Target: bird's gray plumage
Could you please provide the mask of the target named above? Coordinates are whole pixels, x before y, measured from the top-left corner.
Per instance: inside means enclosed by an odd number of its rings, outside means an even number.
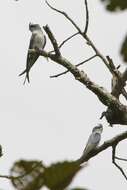
[[[29,29],[32,33],[31,39],[30,40],[29,49],[37,49],[41,50],[44,49],[44,48],[46,44],[46,38],[41,29],[40,25],[38,24],[31,24],[30,22],[29,27]],[[24,83],[25,84],[27,78],[28,83],[29,82],[30,82],[29,78],[29,74],[30,70],[36,61],[38,59],[39,55],[35,53],[29,53],[28,51],[27,58],[26,69],[18,76],[20,76],[26,73],[26,77]]]
[[[83,155],[86,155],[94,149],[96,148],[99,143],[101,139],[101,135],[103,128],[101,124],[99,124],[99,125],[93,128],[92,133],[89,137],[88,141],[85,148],[83,152]]]
[[[97,147],[101,139],[101,134],[103,130],[103,126],[100,124],[99,124],[93,128],[92,133],[89,137],[89,138],[86,145],[82,155],[80,158],[80,159],[77,160],[81,163],[82,163],[86,156]]]

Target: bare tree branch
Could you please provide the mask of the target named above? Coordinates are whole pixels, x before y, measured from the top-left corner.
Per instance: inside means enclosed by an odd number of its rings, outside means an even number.
[[[55,8],[49,4],[47,0],[45,1],[48,6],[53,10],[65,16],[72,24],[78,31],[80,33],[82,33],[80,29],[76,23],[67,15],[68,14],[63,11],[59,11],[61,10]]]
[[[48,35],[48,36],[50,39],[54,48],[54,50],[56,54],[56,56],[60,56],[61,54],[59,50],[59,48],[56,40],[53,34],[50,30],[49,26],[47,25],[43,27],[46,32]]]
[[[37,52],[38,54],[49,58],[53,61],[63,66],[72,73],[76,80],[77,80],[83,84],[91,91],[95,94],[96,94],[99,99],[102,103],[108,107],[112,108],[113,109],[117,110],[118,113],[127,114],[127,107],[119,102],[119,100],[112,95],[105,89],[102,87],[101,87],[92,81],[91,81],[87,75],[84,71],[80,71],[76,66],[71,63],[71,62],[61,55],[57,56],[56,54],[48,53],[46,51],[42,50],[38,50]],[[57,45],[56,48],[54,42],[55,38],[50,29],[48,27],[48,30],[46,30],[46,34],[47,33],[52,44],[54,48],[58,49],[57,48]],[[125,123],[123,124],[127,124],[127,120],[125,117]],[[35,50],[34,50],[35,52],[37,51]]]
[[[50,5],[47,0],[46,0],[46,4],[53,10],[65,16],[65,19],[66,17],[68,21],[69,20],[78,31],[81,36],[87,41],[87,44],[91,46],[97,56],[101,58],[101,59],[104,63],[111,73],[112,75],[112,70],[107,60],[106,59],[100,52],[96,47],[89,37],[85,34],[87,33],[83,33],[79,27],[77,25],[67,14],[67,13],[64,12],[59,10],[60,9],[57,9]],[[87,0],[83,0],[85,1],[86,13],[86,20],[87,20],[85,29],[87,32],[89,21],[89,13],[88,9]]]
[[[125,173],[121,167],[116,163],[115,158],[116,149],[117,143],[113,145],[112,148],[112,162],[120,171],[126,180],[127,180],[127,177]]]
[[[64,44],[75,36],[79,34],[79,32],[76,32],[76,33],[70,36],[62,42],[59,46],[60,49]]]
[[[67,38],[62,42],[61,43],[58,47],[60,49],[64,44],[75,36],[79,34],[79,32],[77,32]],[[52,51],[50,51],[50,53],[54,52],[54,50]]]
[[[64,12],[57,9],[53,7],[46,1],[47,5],[52,9],[55,11],[59,12],[59,13],[64,15],[75,27],[78,31],[80,35],[81,34],[85,40],[86,40],[88,45],[90,45],[95,52],[97,56],[101,58],[101,59],[107,67],[111,73],[112,74],[114,74],[114,71],[120,79],[121,75],[121,73],[116,71],[115,70],[116,69],[114,64],[112,62],[112,66],[111,64],[111,58],[110,61],[108,58],[108,61],[106,59],[99,51],[90,39],[86,34],[88,29],[89,20],[89,16],[88,5],[87,0],[84,0],[86,11],[86,24],[85,29],[83,34],[78,26],[77,28],[77,26],[73,20]],[[127,99],[127,94],[125,90],[125,89],[118,92],[124,91],[122,92],[126,99]],[[60,74],[55,75],[54,77],[56,77],[60,76],[67,73],[69,71],[66,71]],[[119,86],[123,86],[124,88],[125,83],[122,82],[123,85],[116,85]],[[114,69],[112,67],[113,64],[114,68]],[[115,93],[117,92],[119,91],[115,91]],[[53,79],[53,76],[51,76],[52,77]],[[107,62],[109,61],[109,63]],[[113,94],[114,96],[114,93]]]
[[[47,5],[52,9],[57,12],[63,15],[68,19],[66,20],[69,20],[78,31],[81,36],[86,40],[88,45],[90,45],[98,57],[100,57],[100,58],[109,70],[111,73],[111,75],[113,71],[112,69],[110,64],[109,66],[109,62],[107,60],[100,52],[96,47],[92,41],[87,35],[84,31],[84,34],[79,27],[77,25],[67,14],[67,13],[64,12],[57,9],[53,7],[46,1]],[[86,24],[85,31],[87,31],[89,22],[89,14],[87,0],[83,0],[85,1],[86,13]],[[125,84],[124,80],[125,82],[127,79],[127,70],[126,70],[123,75],[121,80],[123,81],[123,84]],[[125,97],[126,99],[126,96],[124,92],[123,94]]]
[[[103,62],[109,70],[111,73],[111,69],[107,60],[106,59],[97,48],[90,38],[85,34],[82,34],[83,38],[86,40],[88,45],[91,46],[95,53]]]
[[[95,55],[85,60],[78,64],[76,64],[76,67],[78,67],[91,60],[97,56]],[[69,72],[69,70],[67,70],[65,71],[55,75],[50,76],[50,78],[56,78]]]
[[[107,120],[111,125],[114,124],[118,124],[127,125],[127,107],[119,102],[118,98],[114,96],[102,87],[101,87],[89,79],[89,78],[86,73],[77,69],[77,67],[64,57],[60,55],[58,56],[55,55],[50,52],[40,51],[38,51],[39,55],[50,58],[53,61],[63,66],[69,71],[72,73],[76,80],[77,80],[83,84],[91,91],[95,94],[96,94],[99,99],[102,103],[108,107],[108,109],[106,112],[102,112],[104,113],[103,116],[105,116]],[[87,44],[91,46],[95,53],[103,62],[107,67],[111,73],[113,72],[108,60],[101,54],[94,44],[86,34],[82,33],[80,29],[75,23],[66,13],[54,8],[46,1],[49,7],[54,10],[65,16],[73,25],[77,29],[79,33],[87,42]],[[55,48],[54,39],[55,39],[53,34],[49,35],[48,33],[49,33],[48,31],[46,31],[54,48],[55,52],[59,51],[58,44]],[[53,33],[51,31],[50,29],[50,34],[51,33]],[[56,47],[56,51],[55,49]]]
[[[119,98],[119,96],[121,93],[122,91],[122,95],[127,99],[127,93],[125,89],[124,90],[125,82],[124,80],[123,80],[121,72],[119,71],[117,67],[115,67],[115,66],[112,59],[108,56],[107,55],[107,59],[109,63],[110,67],[112,71],[113,78],[112,79],[112,83],[116,83],[112,86],[112,92],[111,92],[115,97]],[[113,82],[114,81],[116,82]]]
[[[74,65],[68,60],[62,56],[62,55],[58,57],[54,54],[49,53],[43,50],[38,50],[39,55],[50,58],[53,61],[63,66],[72,73],[76,80],[77,80],[83,84],[91,91],[95,94],[96,94],[100,101],[105,105],[114,109],[118,110],[123,113],[127,113],[127,107],[121,103],[120,104],[119,100],[109,93],[107,90],[93,82],[93,80],[92,82],[84,71],[81,71]],[[36,50],[29,50],[29,52],[36,52]]]
[[[117,156],[115,156],[115,159],[123,161],[127,161],[127,159],[121,158]]]
[[[84,34],[88,34],[87,33],[89,22],[89,16],[88,5],[87,0],[84,0],[86,11],[86,23],[85,27]]]
[[[66,17],[68,21],[69,20],[78,31],[80,35],[81,34],[82,37],[86,40],[88,45],[90,45],[96,54],[98,56],[99,56],[104,63],[106,65],[110,72],[111,72],[111,70],[108,63],[106,59],[99,51],[94,44],[86,34],[87,33],[83,33],[79,27],[78,28],[77,24],[67,15],[68,14],[55,8],[50,5],[47,0],[46,1],[47,5],[53,10],[65,16],[65,19]],[[86,23],[86,27],[89,27],[87,25]],[[88,12],[88,7],[87,10]]]

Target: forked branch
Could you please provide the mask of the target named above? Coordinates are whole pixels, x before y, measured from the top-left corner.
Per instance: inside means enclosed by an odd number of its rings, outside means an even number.
[[[118,141],[116,144],[112,145],[112,162],[120,171],[126,180],[127,180],[127,177],[123,169],[121,168],[123,167],[121,167],[117,164],[115,160],[117,158],[115,157],[116,151],[116,147],[118,143]]]

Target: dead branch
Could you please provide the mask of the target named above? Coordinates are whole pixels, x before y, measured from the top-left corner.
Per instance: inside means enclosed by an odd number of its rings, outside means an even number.
[[[43,27],[45,31],[48,35],[48,36],[50,39],[54,49],[56,56],[60,56],[61,54],[56,40],[53,34],[50,30],[49,26],[47,25]]]
[[[68,14],[63,11],[59,11],[61,10],[55,8],[49,4],[47,0],[45,1],[48,6],[53,10],[65,16],[72,24],[78,31],[79,33],[83,33],[82,32],[77,24],[70,18]]]
[[[61,43],[58,47],[59,49],[67,42],[74,37],[80,33],[78,32],[75,33],[67,38],[62,42]],[[55,51],[53,50],[51,51],[49,52],[52,53]]]
[[[49,58],[53,61],[63,66],[72,73],[76,80],[77,80],[83,84],[98,97],[101,102],[108,107],[110,107],[111,110],[115,110],[115,111],[119,116],[121,113],[122,119],[123,121],[120,120],[116,121],[120,124],[127,124],[127,107],[119,102],[119,100],[105,89],[92,81],[90,79],[84,71],[80,71],[77,67],[64,57],[60,54],[58,57],[56,54],[49,53],[43,50],[38,50],[37,52],[38,54]],[[53,34],[52,33],[50,28],[48,26],[48,30],[46,30],[47,35],[48,35],[51,42],[54,48],[54,51],[56,51],[55,48],[57,49],[57,47],[55,47],[54,42],[56,40]],[[110,124],[110,120],[109,118],[109,122]],[[36,51],[35,49],[34,51]],[[113,122],[115,122],[114,120]]]
[[[59,45],[59,49],[68,41],[74,37],[75,36],[79,34],[79,32],[76,32],[76,33],[70,36],[66,39]]]
[[[88,34],[87,33],[89,22],[89,13],[87,0],[84,0],[85,7],[86,11],[86,23],[85,27],[84,34]]]
[[[115,156],[115,159],[123,161],[127,161],[127,159],[121,158],[117,156]]]
[[[112,162],[120,171],[126,180],[127,180],[127,177],[123,169],[121,168],[123,167],[121,167],[116,163],[115,159],[116,149],[117,143],[115,144],[113,144],[112,149]]]
[[[95,53],[103,62],[106,66],[112,75],[115,72],[113,71],[111,66],[107,60],[96,47],[92,41],[88,36],[86,33],[88,28],[89,20],[89,16],[88,5],[87,0],[84,0],[86,9],[86,21],[85,32],[82,32],[78,25],[67,15],[68,14],[55,8],[48,3],[48,1],[46,1],[47,5],[53,10],[63,15],[63,17],[64,15],[66,19],[69,20],[78,31],[80,35],[84,38],[89,46],[91,46]],[[122,81],[123,86],[125,86],[125,82],[127,79],[126,75],[127,76],[126,72],[127,74],[127,70],[126,70],[123,75],[121,79],[123,82]],[[120,76],[120,71],[119,73],[119,78]]]
[[[77,67],[78,67],[91,60],[96,57],[98,56],[95,55],[91,57],[75,65]],[[50,76],[50,78],[56,78],[69,72],[69,70],[67,70],[65,71],[55,75]]]
[[[115,67],[115,66],[112,59],[108,56],[106,56],[109,63],[110,67],[112,71],[113,78],[112,79],[112,83],[116,83],[112,85],[112,92],[111,92],[115,97],[119,98],[119,96],[121,93],[122,91],[122,95],[127,99],[127,94],[124,88],[125,84],[126,85],[124,80],[123,79],[121,72],[119,71],[117,67]],[[113,82],[114,81],[116,82]]]
[[[83,71],[81,71],[74,65],[68,60],[61,55],[59,57],[54,54],[49,53],[43,50],[38,50],[37,53],[41,56],[47,57],[51,59],[53,61],[63,66],[72,73],[76,80],[77,80],[83,84],[91,91],[95,94],[96,94],[99,99],[103,104],[107,106],[125,113],[127,112],[127,107],[123,105],[123,104],[119,102],[119,100],[112,95],[105,89],[97,84],[90,80],[86,73]],[[29,50],[29,52],[36,52],[36,50]]]

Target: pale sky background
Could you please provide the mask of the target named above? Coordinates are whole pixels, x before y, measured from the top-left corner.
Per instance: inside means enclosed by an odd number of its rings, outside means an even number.
[[[28,29],[29,22],[38,23],[42,26],[48,24],[54,33],[59,43],[67,37],[75,32],[73,26],[62,16],[48,8],[43,0],[20,0],[16,2],[12,0],[5,0],[1,2],[0,11],[0,21],[1,25],[0,36],[0,58],[1,62],[0,77],[0,122],[1,126],[0,139],[0,143],[3,148],[3,157],[0,158],[0,174],[9,174],[9,170],[15,161],[21,159],[37,159],[42,160],[47,165],[54,162],[66,160],[72,160],[77,159],[81,155],[90,133],[92,129],[99,121],[100,114],[107,108],[98,101],[96,96],[88,90],[81,84],[75,80],[71,74],[67,74],[56,79],[50,79],[49,76],[65,70],[56,64],[41,57],[39,59],[30,73],[31,83],[23,86],[24,77],[17,77],[24,69],[26,64],[26,56],[31,34]],[[117,64],[123,64],[119,54],[119,46],[127,30],[125,23],[125,19],[127,16],[127,12],[112,14],[105,11],[104,7],[99,0],[90,0],[89,5],[90,17],[89,32],[87,32],[104,55],[110,55]],[[119,171],[111,162],[111,149],[108,149],[89,161],[89,166],[77,175],[71,185],[71,187],[81,186],[82,187],[87,187],[91,190],[97,190],[118,189],[126,190],[127,183]],[[72,63],[76,64],[92,56],[93,52],[90,47],[85,44],[81,37],[75,37],[62,48],[62,52]],[[66,11],[83,29],[85,21],[85,17],[84,0],[50,0],[49,2],[56,7]],[[80,68],[88,73],[89,77],[110,90],[110,85],[111,75],[98,58],[86,64]],[[121,132],[126,130],[126,126],[124,127],[117,126],[113,128],[108,127],[107,123],[104,118],[101,122],[104,126],[104,130],[101,143]],[[127,140],[119,144],[118,153],[121,157],[127,158]],[[0,190],[12,190],[13,188],[8,180],[0,178]],[[46,48],[47,52],[52,47],[48,39]],[[121,163],[127,173],[127,163]]]

